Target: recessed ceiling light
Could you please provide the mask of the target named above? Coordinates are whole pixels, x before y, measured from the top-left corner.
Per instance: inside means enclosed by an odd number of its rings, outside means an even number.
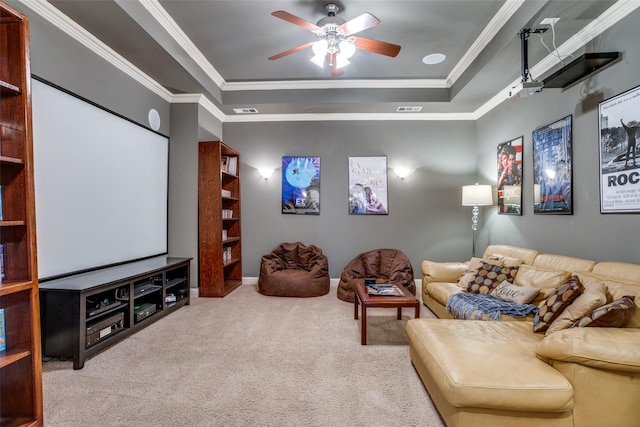
[[[446,59],[446,55],[439,53],[436,53],[425,56],[422,60],[422,62],[426,64],[431,65],[438,64],[442,62]]]

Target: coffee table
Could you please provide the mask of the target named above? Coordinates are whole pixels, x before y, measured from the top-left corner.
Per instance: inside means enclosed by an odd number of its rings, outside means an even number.
[[[405,287],[399,284],[395,285],[403,292],[403,296],[389,296],[369,295],[363,282],[358,281],[355,285],[354,315],[354,319],[358,319],[358,307],[360,304],[362,308],[361,323],[361,345],[366,345],[366,310],[370,307],[397,308],[397,319],[401,320],[401,309],[404,307],[413,307],[415,310],[415,318],[420,318],[420,302]]]

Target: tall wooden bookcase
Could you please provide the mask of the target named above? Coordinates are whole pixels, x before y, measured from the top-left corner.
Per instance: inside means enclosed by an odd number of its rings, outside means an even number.
[[[0,1],[0,174],[1,196],[0,243],[2,247],[2,280],[0,284],[0,309],[3,313],[4,332],[2,338],[6,347],[0,353],[0,425],[43,425],[42,392],[42,380],[39,299],[37,278],[32,135],[29,36],[28,18],[4,3]]]
[[[199,284],[201,297],[223,297],[239,286],[242,280],[240,185],[240,154],[220,141],[201,141],[199,145],[199,186],[198,190],[199,198],[198,206],[199,216]]]

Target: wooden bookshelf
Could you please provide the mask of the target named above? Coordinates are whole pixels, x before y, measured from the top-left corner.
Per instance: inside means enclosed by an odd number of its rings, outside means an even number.
[[[1,199],[0,244],[2,248],[2,280],[0,284],[0,309],[4,310],[5,341],[6,349],[0,352],[0,426],[43,425],[42,380],[39,301],[37,276],[31,109],[29,35],[29,19],[0,0],[0,171]]]
[[[200,297],[223,297],[239,286],[242,280],[240,185],[240,154],[219,141],[204,141],[199,143],[199,260],[199,277]]]

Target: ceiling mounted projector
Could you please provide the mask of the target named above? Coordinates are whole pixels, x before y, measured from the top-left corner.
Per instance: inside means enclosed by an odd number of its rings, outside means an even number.
[[[544,86],[542,82],[534,81],[524,81],[513,87],[509,92],[509,98],[516,98],[525,97],[536,93],[542,91]]]
[[[530,34],[532,33],[536,34],[545,32],[547,29],[523,29],[517,34],[520,36],[521,44],[521,73],[522,79],[520,83],[513,87],[509,92],[508,97],[512,99],[515,98],[525,97],[542,91],[544,86],[542,82],[534,81],[531,77],[528,66],[528,39]]]

